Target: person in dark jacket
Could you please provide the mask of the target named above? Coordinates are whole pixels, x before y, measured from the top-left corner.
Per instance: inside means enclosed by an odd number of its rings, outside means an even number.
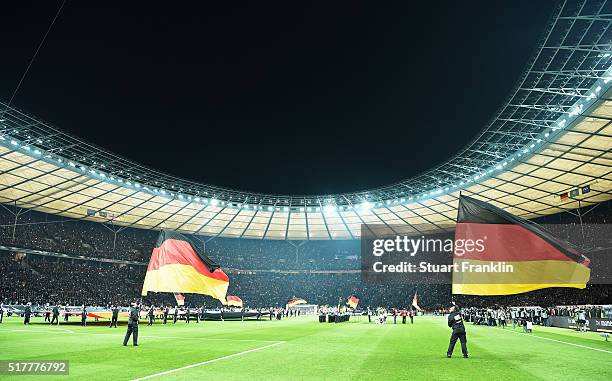
[[[127,346],[130,336],[132,335],[133,342],[133,346],[138,346],[138,327],[140,311],[139,307],[136,303],[132,303],[130,310],[128,321],[128,326],[126,334],[123,342],[123,346]]]
[[[114,326],[116,328],[117,328],[119,309],[119,307],[115,305],[113,305],[111,309],[112,313],[111,321],[109,327],[110,328]]]
[[[51,326],[52,325],[54,324],[59,325],[59,309],[58,305],[54,305],[52,309],[52,318],[50,322]]]
[[[27,304],[24,311],[24,324],[30,324],[30,318],[32,313],[31,308],[31,303],[27,303]]]
[[[155,309],[154,305],[151,305],[149,309],[147,314],[148,318],[148,326],[152,326],[154,323],[154,309]]]
[[[457,310],[457,306],[453,306],[449,309],[450,313],[448,319],[448,325],[453,331],[451,335],[449,346],[447,352],[447,356],[448,358],[452,357],[453,350],[457,340],[460,340],[463,356],[464,358],[468,358],[468,354],[466,342],[466,333],[465,328],[461,314]]]
[[[85,306],[84,306],[82,311],[81,314],[81,326],[86,326],[87,324],[87,310]]]
[[[44,315],[44,322],[51,322],[51,312],[49,308],[50,308],[48,304],[47,303],[45,310],[46,308]]]
[[[169,308],[167,305],[164,310],[163,317],[163,324],[167,324],[168,317],[169,313]]]

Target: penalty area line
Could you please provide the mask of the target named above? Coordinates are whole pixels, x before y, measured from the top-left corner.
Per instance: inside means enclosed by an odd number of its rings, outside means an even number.
[[[560,340],[545,337],[534,335],[530,335],[523,333],[514,331],[510,331],[502,330],[500,331],[507,332],[511,332],[520,335],[527,336],[540,339],[564,344],[581,348],[586,349],[602,352],[612,354],[612,351],[587,346],[573,343],[567,342]]]
[[[258,351],[282,344],[284,343],[282,342],[275,343],[240,352],[201,362],[177,368],[161,372],[138,378],[131,380],[134,381],[138,381],[145,380],[166,375],[178,372],[184,370],[193,368],[212,363],[228,359],[239,356]]]

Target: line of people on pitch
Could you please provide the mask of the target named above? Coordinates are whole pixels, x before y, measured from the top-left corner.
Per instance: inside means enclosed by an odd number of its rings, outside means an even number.
[[[545,326],[550,326],[550,322],[551,310],[542,308],[478,308],[473,307],[462,309],[462,314],[465,318],[465,320],[471,322],[475,325],[498,326],[504,328],[511,323],[514,330],[517,325],[521,326],[526,333],[531,333],[533,329],[533,324]]]
[[[21,315],[24,319],[23,324],[28,326],[31,322],[31,316],[39,316],[41,313],[44,317],[44,322],[53,325],[59,325],[60,310],[63,307],[59,304],[51,306],[48,303],[41,312],[41,310],[33,311],[31,302],[25,303],[24,309]],[[68,318],[70,314],[75,315],[80,315],[81,319],[81,325],[86,327],[88,314],[87,308],[84,305],[81,310],[77,312],[70,312],[65,305],[63,308],[64,322],[69,322]],[[0,307],[0,316],[4,311]],[[0,318],[0,323],[2,322],[1,317]]]
[[[391,315],[393,319],[393,324],[397,324],[397,319],[401,316],[402,320],[402,324],[406,324],[408,316],[410,319],[410,323],[414,325],[414,319],[415,313],[413,309],[408,310],[406,307],[400,310],[396,308],[391,308]],[[374,319],[375,323],[381,324],[385,324],[387,319],[388,313],[387,309],[379,307],[374,311],[368,306],[366,311],[368,318],[368,322],[371,323],[374,315],[375,315]]]

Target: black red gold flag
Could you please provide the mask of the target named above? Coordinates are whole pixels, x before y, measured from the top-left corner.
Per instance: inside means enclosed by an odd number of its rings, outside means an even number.
[[[453,274],[452,294],[487,295],[504,295],[521,293],[544,288],[559,287],[585,288],[590,278],[590,260],[568,243],[556,237],[536,224],[521,218],[485,202],[466,196],[460,196],[455,237],[455,250],[453,256],[453,263],[460,272]],[[478,268],[501,263],[511,266],[513,271],[509,272],[499,271],[465,271],[471,267]],[[483,240],[482,247],[475,246],[473,250],[457,250],[457,242]]]
[[[220,266],[207,257],[199,247],[195,245],[186,237],[179,233],[170,231],[160,231],[156,245],[153,250],[144,281],[141,295],[146,296],[148,292],[192,293],[209,295],[224,302],[229,284],[229,278],[220,268]]]

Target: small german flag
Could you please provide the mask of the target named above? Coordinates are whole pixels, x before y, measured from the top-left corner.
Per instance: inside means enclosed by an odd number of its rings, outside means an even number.
[[[153,250],[144,281],[141,295],[146,296],[148,292],[195,293],[209,295],[224,302],[229,284],[229,278],[220,268],[220,266],[207,257],[203,252],[186,237],[176,232],[168,231],[160,231],[156,245]]]
[[[287,302],[287,306],[293,306],[303,304],[307,304],[307,303],[304,299],[298,298],[293,298],[293,299]]]
[[[355,309],[357,306],[359,302],[359,299],[354,296],[350,296],[347,301],[347,305],[352,308]]]
[[[185,296],[179,293],[174,293],[174,295],[176,302],[178,306],[184,306],[185,302]]]
[[[504,295],[521,293],[544,288],[558,287],[585,288],[590,278],[590,260],[579,252],[567,242],[557,238],[537,225],[485,202],[470,197],[460,196],[458,210],[453,261],[456,270],[453,274],[452,293],[474,295]],[[458,250],[458,242],[464,242],[463,250]],[[472,242],[468,251],[467,242]],[[491,270],[479,271],[487,268]]]
[[[243,306],[243,301],[237,296],[227,296],[226,300],[228,306],[232,306],[242,308]]]

